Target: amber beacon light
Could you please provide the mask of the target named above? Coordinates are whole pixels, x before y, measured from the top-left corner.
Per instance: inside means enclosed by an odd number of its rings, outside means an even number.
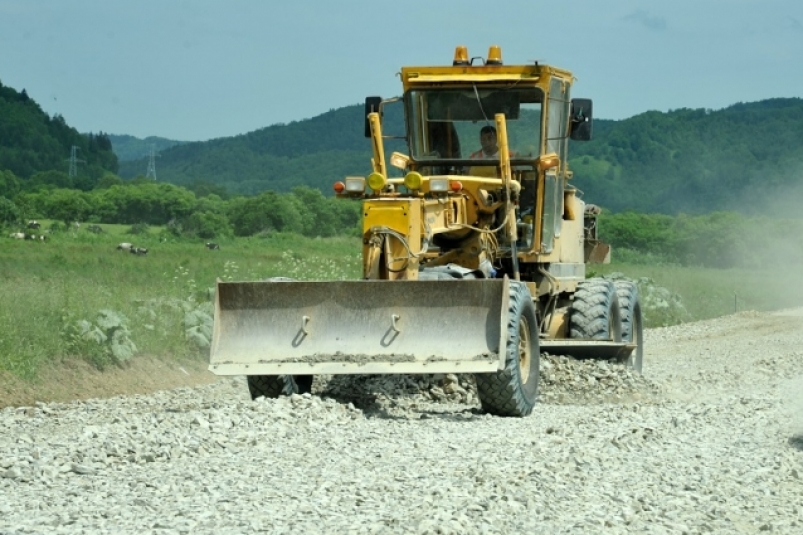
[[[461,45],[456,47],[453,62],[453,66],[466,66],[470,64],[468,57],[468,52],[466,46]]]
[[[501,47],[497,45],[490,45],[486,65],[503,65]]]

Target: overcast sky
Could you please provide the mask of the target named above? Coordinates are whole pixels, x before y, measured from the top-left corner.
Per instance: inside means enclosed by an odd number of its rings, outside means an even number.
[[[500,44],[506,64],[537,61],[571,69],[577,80],[572,96],[593,98],[596,117],[619,120],[650,110],[666,111],[683,107],[720,109],[737,102],[751,102],[772,97],[803,97],[803,0],[564,0],[556,3],[531,0],[409,0],[402,2],[334,0],[0,0],[0,82],[18,90],[26,89],[48,114],[59,114],[80,131],[199,140],[238,135],[274,124],[312,117],[333,108],[359,103],[368,95],[395,96],[401,92],[397,73],[403,65],[450,64],[455,45],[466,44],[470,56],[486,56],[489,44]]]

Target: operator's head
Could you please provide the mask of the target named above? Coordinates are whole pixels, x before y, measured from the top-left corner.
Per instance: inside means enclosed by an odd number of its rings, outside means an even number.
[[[496,127],[485,125],[480,132],[480,141],[483,152],[488,156],[492,156],[498,152]]]

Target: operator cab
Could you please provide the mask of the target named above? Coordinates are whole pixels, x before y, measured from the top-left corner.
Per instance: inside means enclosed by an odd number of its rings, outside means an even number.
[[[411,159],[426,173],[428,169],[437,167],[451,171],[446,173],[432,172],[428,174],[461,174],[475,176],[498,176],[498,147],[497,152],[482,146],[482,138],[491,137],[481,132],[493,127],[495,114],[504,113],[508,127],[508,141],[512,159],[534,160],[542,153],[541,132],[543,95],[540,89],[533,87],[520,88],[515,85],[474,85],[452,89],[434,88],[412,89],[405,94],[404,102],[408,119],[408,138]]]

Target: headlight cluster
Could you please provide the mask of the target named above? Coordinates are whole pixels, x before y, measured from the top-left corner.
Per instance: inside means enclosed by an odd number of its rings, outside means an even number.
[[[383,191],[388,186],[388,180],[383,174],[376,172],[372,172],[367,178],[361,177],[346,177],[344,182],[336,182],[334,185],[334,191],[339,194],[346,192],[356,194],[365,192],[366,186],[377,192]],[[463,185],[459,180],[451,180],[445,177],[433,177],[428,180],[428,191],[432,193],[445,193],[451,191],[456,193],[462,191]],[[425,184],[424,177],[419,173],[415,171],[411,171],[404,178],[404,184],[407,189],[411,191],[421,191]]]

